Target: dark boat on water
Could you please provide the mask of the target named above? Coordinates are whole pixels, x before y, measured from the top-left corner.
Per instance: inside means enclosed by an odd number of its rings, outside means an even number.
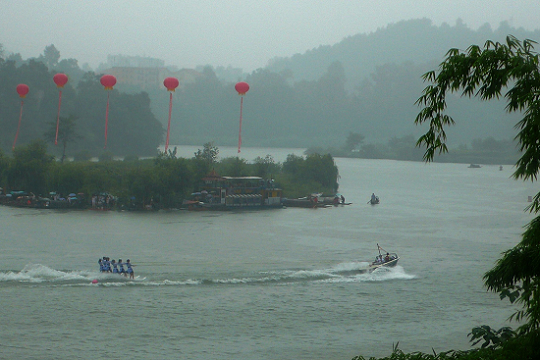
[[[299,207],[310,208],[327,207],[345,205],[350,205],[353,203],[346,203],[344,197],[340,194],[326,195],[322,193],[313,193],[306,197],[292,199],[284,198],[282,200],[284,206],[289,207]]]
[[[293,199],[283,198],[282,201],[283,205],[287,207],[296,207],[309,208],[326,207],[330,207],[331,205],[323,203],[323,202],[314,201],[314,199],[305,197],[306,198],[299,198]]]
[[[372,196],[370,200],[366,203],[373,205],[379,204],[380,202],[380,200],[378,196]]]

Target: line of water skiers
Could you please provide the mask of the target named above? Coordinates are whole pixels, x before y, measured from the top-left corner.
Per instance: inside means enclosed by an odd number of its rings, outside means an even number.
[[[120,258],[117,263],[114,259],[112,260],[108,257],[104,257],[97,260],[98,261],[100,272],[108,272],[122,275],[127,277],[129,275],[129,279],[134,279],[134,275],[133,266],[136,266],[130,263],[129,258],[125,264]],[[128,269],[124,269],[124,264]]]

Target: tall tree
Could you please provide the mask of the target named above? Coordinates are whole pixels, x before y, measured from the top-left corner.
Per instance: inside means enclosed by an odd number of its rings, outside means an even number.
[[[5,61],[13,61],[17,67],[21,66],[24,62],[20,53],[13,53],[6,56]]]
[[[346,139],[345,148],[347,151],[351,151],[357,149],[358,146],[361,145],[365,138],[365,136],[359,133],[357,133],[349,132],[349,134]]]
[[[43,53],[42,58],[44,62],[47,66],[49,70],[51,70],[58,64],[60,57],[60,51],[52,44],[50,45],[46,46]]]
[[[14,149],[13,156],[8,173],[8,181],[11,189],[26,190],[24,191],[33,192],[37,195],[46,193],[48,188],[47,179],[47,175],[51,164],[53,160],[51,156],[47,154],[47,146],[43,140],[36,140],[25,146],[19,146]]]
[[[4,154],[1,148],[0,149],[0,185],[3,185],[5,182],[4,176],[7,171],[9,165],[9,161],[8,160]]]
[[[201,160],[205,162],[208,166],[209,167],[214,165],[217,161],[218,160],[219,148],[214,145],[214,142],[208,142],[203,145],[203,150],[198,149],[195,153],[195,159]]]
[[[256,171],[256,175],[261,177],[268,178],[268,177],[272,178],[280,169],[280,165],[276,163],[275,159],[269,153],[263,158],[258,156],[254,161]]]
[[[453,118],[445,113],[447,107],[446,94],[462,90],[462,96],[475,97],[485,100],[502,97],[503,91],[507,104],[506,109],[510,112],[522,112],[525,116],[515,125],[519,132],[516,136],[522,155],[516,164],[516,170],[513,175],[515,179],[536,180],[540,169],[540,103],[540,85],[539,54],[533,50],[534,41],[528,40],[520,41],[512,36],[508,36],[505,43],[487,41],[482,49],[479,45],[472,45],[464,52],[457,49],[449,50],[445,59],[440,65],[438,72],[431,71],[423,75],[424,81],[430,82],[416,103],[424,107],[416,117],[416,124],[429,123],[429,130],[418,139],[417,145],[425,145],[427,149],[424,155],[426,161],[432,161],[436,152],[440,153],[447,152],[445,127],[455,124]],[[513,248],[505,252],[494,268],[485,274],[484,281],[488,289],[500,293],[501,298],[508,297],[511,302],[518,301],[523,307],[513,315],[516,319],[526,321],[519,329],[524,333],[537,333],[540,329],[540,260],[540,215],[528,224],[520,243]],[[540,191],[528,209],[536,215],[540,210]]]
[[[77,84],[81,80],[85,73],[85,71],[80,68],[78,64],[78,59],[68,58],[70,59],[64,59],[58,62],[58,63],[55,67],[55,71],[59,72],[64,73],[69,76],[69,79],[72,84]]]
[[[239,157],[228,157],[221,160],[219,168],[219,173],[223,175],[237,177],[242,176],[246,176],[249,174],[249,170],[247,160]]]
[[[68,144],[82,138],[76,131],[76,121],[78,118],[74,115],[70,114],[67,118],[65,117],[60,117],[58,127],[58,141],[62,146],[63,151],[62,152],[61,162],[63,162],[66,156],[66,149]],[[49,128],[44,134],[45,139],[50,142],[54,143],[56,139],[56,129],[57,125],[56,122],[49,122]]]

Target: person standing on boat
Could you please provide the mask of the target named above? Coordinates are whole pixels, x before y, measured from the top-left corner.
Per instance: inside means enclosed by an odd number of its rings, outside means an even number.
[[[388,252],[385,257],[385,262],[386,262],[390,261],[390,257]]]
[[[135,266],[130,263],[130,259],[128,259],[126,264],[127,268],[127,273],[129,274],[129,278],[132,279],[134,279],[134,272],[132,267]]]
[[[377,197],[373,192],[371,198],[371,203],[376,203],[377,201]]]

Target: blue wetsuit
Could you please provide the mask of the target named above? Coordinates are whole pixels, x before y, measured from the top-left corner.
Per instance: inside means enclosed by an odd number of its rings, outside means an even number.
[[[127,273],[132,274],[130,273],[134,273],[133,272],[132,266],[130,262],[128,262],[127,264],[126,262],[127,269]]]
[[[113,271],[111,272],[115,273],[119,273],[118,266],[118,264],[117,263],[113,263],[112,265],[113,267]]]
[[[119,270],[120,268],[119,273],[123,274],[124,272],[125,274],[124,266],[123,268],[124,263],[120,262],[118,262]]]

